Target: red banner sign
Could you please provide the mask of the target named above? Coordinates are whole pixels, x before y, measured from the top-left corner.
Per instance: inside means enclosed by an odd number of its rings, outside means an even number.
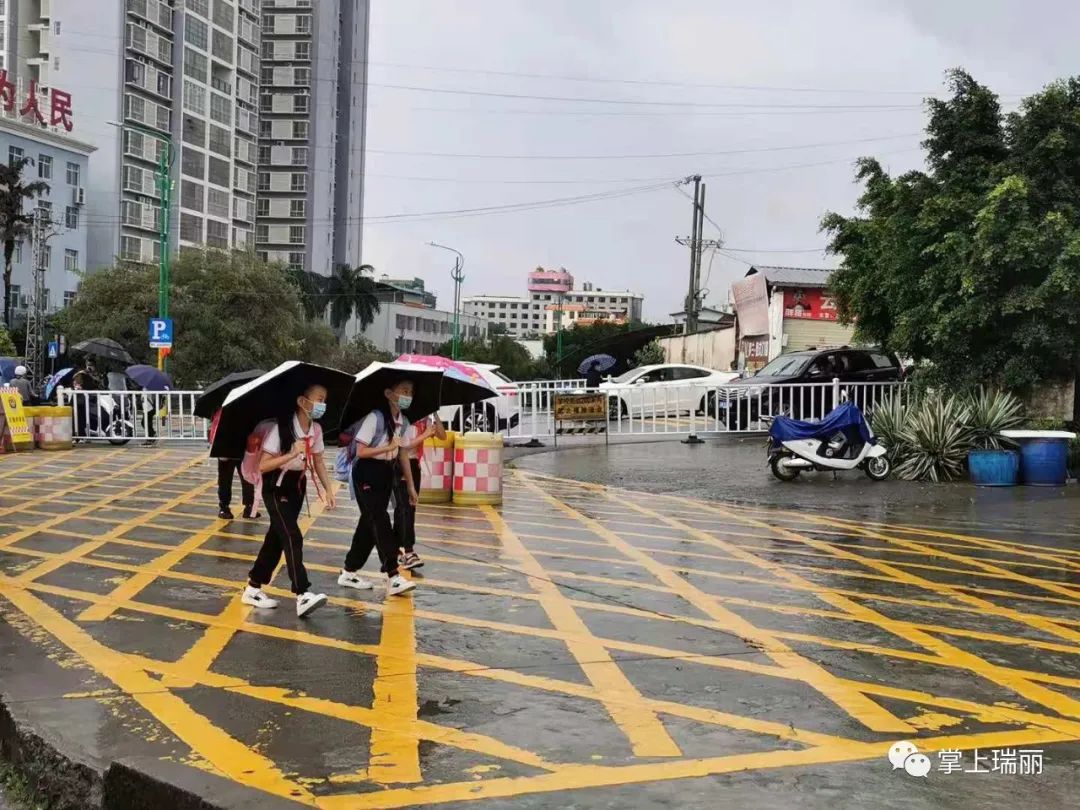
[[[39,125],[62,126],[69,132],[73,129],[71,93],[54,88],[49,89],[48,120],[41,108],[41,100],[36,81],[32,79],[23,102],[18,109],[19,116],[34,119]],[[14,112],[16,107],[16,86],[9,78],[7,70],[0,70],[0,105],[7,112]]]
[[[834,297],[817,288],[792,288],[784,290],[784,318],[836,321],[838,317],[837,305]]]

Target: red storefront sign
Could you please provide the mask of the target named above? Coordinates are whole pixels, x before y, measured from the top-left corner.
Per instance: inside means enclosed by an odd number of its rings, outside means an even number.
[[[32,117],[40,125],[62,126],[69,132],[73,129],[71,93],[53,88],[49,92],[49,115],[47,120],[41,108],[41,100],[36,80],[31,80],[24,100],[17,113],[23,117]],[[7,70],[0,70],[0,106],[7,112],[14,112],[16,105],[16,85],[9,79]]]
[[[835,298],[818,288],[790,288],[784,290],[784,318],[833,321],[838,320],[838,312]]]

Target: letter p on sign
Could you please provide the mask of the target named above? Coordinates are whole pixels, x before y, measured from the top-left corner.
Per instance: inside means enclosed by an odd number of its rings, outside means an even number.
[[[173,323],[172,319],[166,318],[153,318],[149,320],[149,346],[156,349],[167,348],[171,348],[173,344]]]

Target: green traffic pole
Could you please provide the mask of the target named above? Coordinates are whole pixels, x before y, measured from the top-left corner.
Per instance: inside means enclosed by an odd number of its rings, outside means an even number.
[[[161,220],[159,224],[160,255],[159,260],[159,318],[167,318],[169,313],[170,259],[170,242],[169,235],[171,215],[171,179],[170,175],[172,142],[166,141],[166,146],[160,158],[158,176],[161,199]],[[158,349],[158,369],[165,370],[167,358],[163,350]]]

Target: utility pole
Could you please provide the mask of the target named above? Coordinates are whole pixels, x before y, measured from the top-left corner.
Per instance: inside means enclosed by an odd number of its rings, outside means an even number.
[[[51,224],[44,210],[40,208],[35,208],[32,232],[32,262],[33,282],[26,326],[26,342],[25,355],[33,387],[40,386],[44,378],[45,343],[44,336],[46,303],[45,298],[46,251],[48,238],[54,235],[50,231]]]
[[[460,331],[459,327],[461,290],[461,285],[464,279],[464,257],[461,252],[453,248],[430,241],[428,245],[456,253],[455,267],[451,270],[451,277],[454,282],[454,301],[452,347],[452,359],[458,360],[460,344]]]
[[[159,266],[159,317],[166,320],[169,316],[170,282],[170,249],[171,197],[172,184],[171,169],[173,146],[171,139],[164,139],[166,145],[160,156],[158,172],[158,185],[161,198],[159,232],[160,255]],[[158,348],[158,370],[165,370],[167,350]]]
[[[557,379],[561,379],[561,367],[563,348],[563,333],[562,331],[565,301],[565,292],[560,290],[557,297],[556,322],[557,361],[556,362],[556,375]]]
[[[701,306],[701,270],[702,254],[705,247],[718,248],[723,243],[719,240],[704,240],[703,235],[706,185],[702,183],[700,174],[686,179],[694,181],[694,189],[691,237],[676,237],[676,242],[690,248],[690,264],[688,292],[685,302],[686,328],[685,332],[689,334],[697,331],[699,314]]]

